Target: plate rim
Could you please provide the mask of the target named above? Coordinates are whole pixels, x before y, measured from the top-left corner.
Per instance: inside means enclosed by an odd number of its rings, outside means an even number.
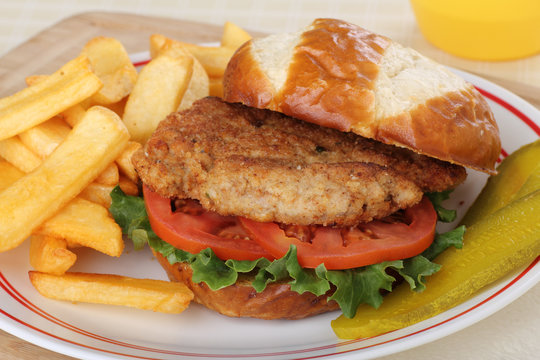
[[[438,323],[409,334],[367,346],[377,351],[363,351],[361,359],[368,359],[372,357],[388,355],[411,349],[444,337],[461,330],[497,312],[524,294],[540,281],[540,271],[539,256],[523,270],[512,274],[510,282],[483,301],[457,315]],[[49,334],[46,330],[37,329],[30,324],[24,324],[22,328],[15,323],[20,324],[20,320],[13,319],[14,315],[6,313],[0,306],[0,325],[0,329],[29,342],[56,352],[75,357],[82,356],[91,359],[103,358],[104,352],[113,356],[109,358],[144,357],[111,352],[103,349],[93,349],[83,344],[72,343],[67,339],[60,339],[53,334]],[[525,122],[528,127],[540,137],[540,123],[533,118],[540,119],[540,110],[522,98],[508,90],[477,75],[464,71],[448,67],[451,71],[456,73],[475,86],[483,95],[496,102],[517,117],[523,120],[515,111],[529,119],[530,123]],[[323,345],[310,348],[296,348],[290,351],[260,354],[250,354],[251,356],[268,358],[272,356],[314,354],[306,358],[332,357],[336,358],[349,357],[365,349],[361,347],[330,353],[317,353],[324,350],[333,349],[358,343],[367,339],[343,340],[336,338],[333,344]],[[519,286],[513,288],[512,296],[489,303],[496,306],[481,307],[516,284]],[[463,314],[471,312],[476,315],[451,326],[445,325]],[[148,57],[148,51],[134,54],[132,58],[139,65],[144,65],[144,56]],[[399,351],[392,350],[392,346],[380,347],[391,342],[399,342]],[[209,354],[188,354],[179,356],[215,357],[219,355]],[[5,279],[0,269],[0,288],[9,293],[4,284]],[[405,346],[399,340],[406,337],[411,337],[413,341],[409,341]],[[235,357],[239,354],[221,354],[225,357]],[[419,333],[426,333],[424,337],[414,337]],[[5,316],[15,322],[13,324],[5,320]],[[438,327],[438,332],[430,332],[434,327]],[[518,282],[525,277],[524,283]]]

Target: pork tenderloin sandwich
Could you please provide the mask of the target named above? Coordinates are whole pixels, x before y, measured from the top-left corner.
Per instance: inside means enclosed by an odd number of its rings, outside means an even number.
[[[146,232],[144,236],[172,280],[185,282],[194,292],[196,301],[225,315],[273,319],[280,318],[297,319],[340,308],[346,316],[353,316],[360,302],[380,306],[383,291],[390,291],[396,278],[404,279],[416,291],[423,290],[423,279],[440,268],[430,260],[450,245],[458,246],[464,229],[460,228],[446,235],[435,234],[436,219],[451,221],[453,213],[441,207],[439,202],[466,179],[466,167],[492,174],[500,151],[498,128],[488,105],[475,88],[440,65],[414,51],[350,23],[333,19],[318,19],[297,33],[274,35],[246,42],[234,55],[225,71],[223,99],[211,97],[196,101],[191,108],[167,116],[141,150],[134,155],[133,162],[143,182],[147,219],[138,223]],[[119,196],[113,193],[113,208]]]

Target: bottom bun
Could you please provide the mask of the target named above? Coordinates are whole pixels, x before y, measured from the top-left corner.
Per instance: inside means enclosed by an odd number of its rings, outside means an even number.
[[[334,301],[326,301],[332,290],[320,297],[308,292],[300,294],[290,290],[290,286],[286,283],[270,283],[265,290],[259,293],[252,287],[248,276],[241,277],[235,284],[216,291],[211,290],[205,283],[193,283],[192,278],[192,271],[190,265],[186,263],[177,263],[172,265],[160,254],[153,251],[159,262],[166,271],[171,281],[183,282],[193,291],[195,301],[208,308],[230,317],[248,317],[264,319],[299,319],[339,309],[338,304]]]

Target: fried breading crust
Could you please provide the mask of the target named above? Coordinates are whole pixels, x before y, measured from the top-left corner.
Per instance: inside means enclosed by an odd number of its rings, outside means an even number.
[[[291,224],[351,225],[386,216],[400,209],[409,207],[420,201],[424,191],[438,191],[453,187],[465,179],[466,174],[463,168],[413,153],[408,150],[386,145],[351,134],[306,123],[272,111],[251,108],[238,104],[229,104],[212,97],[197,101],[189,110],[171,115],[164,120],[144,147],[134,155],[133,162],[144,183],[156,192],[165,197],[193,198],[199,200],[203,207],[221,214],[243,216],[259,221],[274,221]]]

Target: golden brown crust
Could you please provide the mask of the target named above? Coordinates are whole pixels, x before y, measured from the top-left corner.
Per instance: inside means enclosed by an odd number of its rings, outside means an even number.
[[[282,223],[302,225],[325,224],[353,225],[389,215],[400,209],[409,207],[420,201],[423,192],[442,191],[457,186],[466,178],[465,168],[414,153],[410,150],[389,145],[348,133],[303,122],[276,112],[227,103],[217,98],[210,97],[196,101],[189,110],[169,115],[160,125],[142,149],[133,155],[132,160],[141,179],[148,187],[162,196],[198,199],[205,209],[221,214],[247,217],[260,222],[275,221]]]
[[[331,19],[316,19],[313,24],[313,28],[304,32],[294,51],[294,55],[288,70],[288,76],[281,92],[277,98],[279,110],[290,116],[343,131],[350,131],[361,118],[363,123],[375,121],[373,110],[374,103],[373,88],[378,72],[378,65],[390,40],[354,25]]]
[[[193,283],[191,267],[185,263],[179,263],[172,265],[161,255],[153,252],[159,262],[166,271],[171,281],[177,281],[185,283],[194,293],[195,301],[208,308],[230,317],[251,317],[269,320],[274,319],[299,319],[339,309],[338,304],[334,301],[327,302],[327,295],[317,296],[310,293],[299,294],[290,290],[290,285],[283,283],[277,283],[269,284],[263,292],[257,293],[247,280],[239,281],[234,285],[215,291],[211,290],[205,283]]]
[[[281,112],[293,117],[343,131],[348,131],[389,144],[408,148],[416,152],[456,164],[491,173],[495,172],[494,167],[500,152],[500,141],[497,125],[486,101],[472,85],[453,91],[446,91],[417,106],[393,116],[378,118],[376,114],[374,86],[385,50],[391,40],[342,21],[330,19],[318,19],[302,36],[295,48],[288,70],[287,79],[281,89],[275,89],[251,53],[252,43],[247,44],[231,60],[225,73],[224,88],[224,100]]]
[[[247,104],[252,104],[251,106],[258,108],[267,108],[267,106],[272,100],[275,90],[274,88],[257,65],[255,60],[250,55],[252,42],[247,42],[236,51],[235,56],[236,60],[228,65],[229,70],[225,73],[223,82],[230,84],[230,88],[244,89],[236,93],[235,98],[235,102],[239,102]],[[243,88],[245,83],[249,83],[249,88]]]
[[[380,123],[375,139],[387,143],[405,147],[415,150],[419,153],[489,173],[494,172],[493,167],[499,156],[501,146],[496,123],[484,98],[470,85],[469,88],[458,92],[448,93],[444,96],[432,99],[410,112],[388,119]]]

